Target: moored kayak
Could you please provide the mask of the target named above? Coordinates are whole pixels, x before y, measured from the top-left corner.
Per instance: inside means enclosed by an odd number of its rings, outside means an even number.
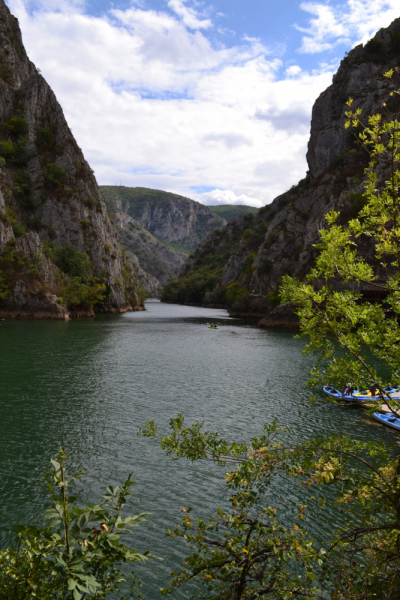
[[[385,414],[375,412],[372,416],[377,421],[387,426],[397,430],[400,431],[400,418],[397,417],[391,413]]]
[[[337,399],[348,402],[379,402],[380,400],[379,395],[372,395],[371,391],[366,390],[361,392],[356,389],[355,388],[352,395],[342,395],[341,392],[331,386],[324,386],[323,391],[328,395]],[[384,397],[385,400],[400,400],[400,395],[399,388],[389,386],[382,389],[388,394],[390,394],[390,397],[386,395]]]
[[[390,394],[399,394],[400,391],[398,387],[393,387],[395,386],[388,385],[387,387],[383,388],[383,391]]]
[[[354,397],[358,400],[360,399],[364,402],[371,402],[380,401],[378,393],[374,397],[370,391],[365,390],[360,392],[354,393]],[[390,400],[400,400],[400,394],[397,388],[391,387],[387,387],[382,390],[387,393],[383,395],[386,401]]]
[[[366,390],[364,391],[358,392],[358,391],[353,394],[353,396],[356,401],[363,402],[376,402],[380,400],[379,395],[377,394],[373,396],[370,391]]]
[[[362,393],[359,392],[358,389],[354,389],[353,395],[344,395],[339,391],[331,386],[324,386],[323,391],[328,395],[336,399],[347,402],[351,402],[355,403],[360,402],[376,402],[378,398],[365,395],[368,392]]]

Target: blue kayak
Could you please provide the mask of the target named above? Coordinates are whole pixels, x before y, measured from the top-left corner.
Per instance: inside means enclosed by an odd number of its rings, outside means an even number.
[[[396,417],[391,413],[384,414],[375,412],[372,416],[377,421],[387,426],[397,430],[400,431],[400,418]]]
[[[323,391],[328,395],[339,400],[343,400],[349,402],[358,402],[362,401],[354,398],[354,394],[359,392],[358,391],[357,389],[354,390],[353,395],[342,395],[341,392],[331,386],[323,386]]]
[[[356,387],[352,394],[342,395],[342,393],[336,389],[331,386],[324,386],[323,391],[328,395],[338,400],[352,403],[356,403],[375,402],[379,401],[379,397],[371,395],[371,392],[365,391],[360,393]]]
[[[390,385],[384,388],[383,387],[383,391],[390,394],[398,394],[400,391],[400,389],[397,387],[395,387]]]
[[[361,403],[370,402],[380,402],[380,399],[378,395],[373,396],[371,392],[367,390],[361,392],[356,389],[355,388],[352,395],[342,395],[341,392],[331,386],[324,386],[323,391],[328,395],[342,401],[351,402],[363,402]],[[399,388],[391,386],[387,386],[382,390],[391,396],[385,396],[386,401],[390,399],[400,401],[400,395]]]

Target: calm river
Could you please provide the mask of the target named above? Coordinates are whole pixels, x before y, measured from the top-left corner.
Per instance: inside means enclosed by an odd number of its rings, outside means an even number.
[[[168,582],[168,572],[180,566],[186,550],[164,535],[165,530],[180,521],[180,508],[193,506],[197,515],[206,516],[214,506],[225,501],[221,468],[208,464],[173,461],[165,456],[153,440],[137,438],[137,430],[149,419],[155,419],[165,432],[169,419],[182,412],[189,420],[204,420],[207,429],[218,430],[230,439],[242,440],[261,432],[261,425],[278,417],[279,424],[291,427],[291,439],[306,439],[320,433],[347,433],[363,441],[372,437],[394,443],[397,434],[371,422],[357,407],[341,407],[320,403],[311,407],[303,384],[312,359],[301,355],[304,341],[293,338],[293,331],[258,329],[253,322],[229,318],[225,310],[180,306],[147,301],[147,311],[114,316],[102,315],[92,320],[64,322],[36,321],[4,321],[0,328],[0,532],[2,546],[10,541],[10,530],[15,523],[37,522],[43,507],[44,492],[39,477],[61,444],[72,454],[74,468],[88,470],[87,487],[80,490],[80,497],[88,501],[99,498],[106,485],[122,482],[129,471],[134,470],[137,483],[130,507],[131,511],[152,513],[145,524],[136,530],[134,546],[140,551],[150,550],[165,560],[152,562],[139,571],[144,581],[146,599],[159,597],[157,590]],[[265,501],[292,516],[300,499],[295,491],[277,486]],[[321,528],[335,526],[339,519],[337,507],[326,507],[321,515]],[[207,328],[206,322],[220,322],[220,328],[214,331]],[[322,511],[314,500],[307,502],[311,510]]]

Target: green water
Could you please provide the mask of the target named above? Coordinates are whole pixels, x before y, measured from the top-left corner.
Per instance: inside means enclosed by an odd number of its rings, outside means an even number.
[[[87,488],[80,490],[80,498],[88,500],[101,493],[107,484],[121,482],[132,468],[138,481],[130,507],[133,512],[150,511],[149,522],[136,531],[134,545],[139,551],[149,549],[165,559],[141,569],[147,592],[145,597],[156,598],[158,587],[166,585],[169,571],[180,566],[185,549],[164,536],[164,531],[179,521],[181,508],[193,506],[197,514],[205,517],[218,502],[225,502],[222,471],[214,465],[171,460],[165,457],[154,441],[136,437],[137,429],[149,419],[155,419],[165,431],[169,419],[181,411],[190,420],[204,420],[207,428],[218,430],[228,437],[241,440],[260,432],[262,423],[278,418],[280,424],[291,426],[291,440],[307,439],[318,433],[347,433],[360,440],[383,439],[393,444],[397,434],[370,421],[358,408],[319,404],[311,407],[303,386],[311,359],[300,354],[304,341],[293,339],[293,331],[259,330],[254,323],[229,318],[225,311],[163,304],[150,300],[146,312],[112,316],[99,316],[92,320],[64,322],[32,321],[4,321],[0,328],[0,533],[2,546],[9,542],[12,526],[17,523],[37,522],[43,507],[44,492],[40,483],[40,475],[48,465],[50,458],[62,444],[72,453],[74,468],[88,470]],[[301,498],[282,480],[272,489],[265,503],[276,504],[289,519]],[[320,520],[321,534],[339,523],[339,510],[331,505],[323,509],[310,499],[309,505]],[[213,331],[206,327],[209,320],[220,321],[220,329]]]

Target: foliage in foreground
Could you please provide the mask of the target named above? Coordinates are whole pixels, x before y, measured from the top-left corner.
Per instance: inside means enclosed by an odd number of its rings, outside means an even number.
[[[141,554],[123,544],[123,536],[130,533],[132,529],[145,519],[145,513],[135,516],[122,517],[122,510],[131,493],[132,482],[132,472],[122,486],[109,486],[101,502],[81,508],[76,503],[76,497],[69,494],[69,486],[84,474],[82,473],[69,477],[66,471],[67,454],[61,449],[44,480],[51,506],[42,516],[48,523],[40,527],[32,526],[20,526],[16,528],[17,544],[0,552],[0,600],[27,600],[33,598],[44,600],[70,599],[75,600],[108,598],[119,589],[125,578],[119,567],[122,563],[144,561],[151,557],[149,553]],[[133,574],[132,585],[139,583]]]
[[[164,451],[175,458],[186,458],[192,461],[209,459],[223,466],[232,465],[225,478],[225,485],[230,494],[230,510],[218,509],[209,520],[196,519],[190,509],[183,511],[182,523],[167,534],[184,540],[194,552],[184,560],[184,570],[172,574],[171,585],[163,593],[171,593],[177,586],[186,589],[191,598],[209,598],[233,600],[308,598],[316,599],[329,598],[338,600],[380,598],[395,599],[400,597],[400,491],[398,462],[382,443],[361,443],[344,436],[316,439],[306,443],[289,445],[276,424],[264,427],[264,434],[243,444],[229,443],[214,432],[204,431],[201,422],[186,427],[182,415],[170,420],[170,433],[166,436],[159,436],[154,422],[149,422],[140,435],[158,438]],[[308,513],[306,504],[297,504],[297,514],[282,516],[276,506],[265,507],[271,486],[278,486],[289,494],[300,487],[304,499],[318,494],[322,511],[334,497],[340,528],[316,542],[308,530],[321,527]],[[304,520],[307,528],[297,524]],[[324,489],[329,497],[324,498]]]

